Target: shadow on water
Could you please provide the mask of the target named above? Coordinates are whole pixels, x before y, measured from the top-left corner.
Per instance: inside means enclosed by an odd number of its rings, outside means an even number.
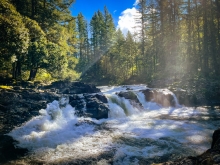
[[[85,156],[77,158],[65,158],[65,157],[55,161],[55,162],[48,163],[43,161],[36,160],[27,162],[32,165],[42,165],[46,164],[51,165],[113,165],[113,159],[115,152],[115,150],[110,150],[112,151],[108,151],[102,152],[97,155],[89,156]]]
[[[120,137],[113,141],[124,148],[126,148],[124,152],[124,155],[119,153],[117,157],[118,158],[113,161],[117,164],[126,164],[121,162],[126,161],[126,159],[130,162],[134,162],[135,160],[137,161],[139,165],[150,165],[153,163],[159,163],[166,162],[172,160],[178,159],[184,156],[188,156],[188,154],[193,152],[194,151],[190,150],[185,146],[184,146],[179,142],[175,139],[171,137],[162,137],[158,139],[146,138],[125,137]],[[135,152],[133,153],[129,153],[129,150]],[[124,146],[129,146],[127,148]]]

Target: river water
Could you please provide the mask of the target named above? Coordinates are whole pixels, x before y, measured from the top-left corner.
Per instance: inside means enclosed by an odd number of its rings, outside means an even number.
[[[196,108],[179,105],[176,99],[176,107],[171,107],[165,108],[153,102],[146,102],[143,94],[140,90],[146,89],[146,85],[134,85],[132,86],[100,87],[101,91],[108,99],[108,105],[110,109],[108,119],[104,119],[98,120],[90,118],[77,117],[74,113],[75,109],[68,104],[65,106],[60,106],[58,101],[54,101],[48,105],[46,109],[40,110],[40,115],[33,118],[29,121],[25,123],[20,127],[14,129],[8,134],[18,141],[17,147],[27,148],[29,153],[25,156],[11,163],[35,164],[39,163],[46,164],[94,164],[135,165],[158,163],[186,156],[194,156],[202,153],[211,147],[211,137],[214,130],[220,127],[219,118],[220,109],[210,109],[206,107],[198,107]],[[137,105],[124,98],[118,97],[117,92],[124,91],[128,89],[133,92],[137,97],[142,106]],[[166,93],[172,93],[168,90],[162,90]]]

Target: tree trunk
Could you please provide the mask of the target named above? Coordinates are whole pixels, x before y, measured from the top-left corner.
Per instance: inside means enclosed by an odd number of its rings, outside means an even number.
[[[21,79],[21,62],[19,61],[17,61],[13,63],[12,66],[13,67],[12,71],[12,75],[13,79],[17,79],[15,80],[20,79]]]
[[[35,78],[38,70],[37,68],[34,68],[30,70],[29,78],[28,81],[34,81]]]
[[[208,27],[207,12],[207,0],[203,0],[203,22],[204,20],[203,29],[203,34],[204,32],[203,41],[203,66],[202,70],[205,76],[209,75],[208,74],[208,69],[209,67],[208,62],[209,58],[208,57],[208,52],[209,54],[208,49],[209,44],[208,41]]]

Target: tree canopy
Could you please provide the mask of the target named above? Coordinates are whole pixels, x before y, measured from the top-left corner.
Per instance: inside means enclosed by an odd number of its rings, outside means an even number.
[[[114,84],[119,84],[128,83],[132,80],[141,83],[145,83],[152,82],[159,79],[177,79],[201,77],[218,77],[220,71],[219,67],[220,55],[220,0],[139,0],[137,7],[138,15],[136,19],[137,25],[139,30],[135,33],[128,32],[125,36],[122,34],[121,30],[116,28],[111,14],[105,5],[103,11],[99,10],[94,14],[88,23],[81,12],[75,17],[71,16],[69,9],[74,0],[54,0],[50,1],[42,0],[1,0],[0,5],[0,61],[2,65],[0,65],[1,74],[5,74],[16,79],[34,80],[36,76],[39,77],[38,73],[44,72],[50,77],[56,79],[76,79],[80,76],[82,81],[99,83]]]
[[[51,1],[41,0],[40,1],[34,0],[2,0],[0,3],[0,27],[1,31],[0,38],[1,43],[0,46],[0,60],[2,64],[0,67],[1,71],[1,74],[5,74],[15,79],[19,79],[34,80],[39,70],[43,70],[54,79],[71,79],[73,80],[79,77],[79,73],[75,72],[75,67],[78,61],[74,55],[76,51],[75,45],[76,43],[76,25],[75,18],[70,14],[69,7],[74,1],[72,0],[63,1],[55,0]]]

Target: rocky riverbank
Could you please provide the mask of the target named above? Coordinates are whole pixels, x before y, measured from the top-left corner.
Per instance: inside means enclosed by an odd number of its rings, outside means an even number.
[[[69,102],[76,110],[78,116],[92,117],[97,119],[106,118],[108,117],[108,108],[105,104],[108,100],[101,94],[96,94],[101,91],[93,85],[81,83],[82,82],[74,82],[58,81],[60,82],[55,82],[49,85],[43,85],[39,83],[32,83],[24,82],[18,83],[9,89],[5,88],[0,88],[0,152],[0,163],[2,163],[12,159],[15,159],[20,156],[22,156],[28,151],[25,149],[15,148],[14,145],[15,141],[10,137],[5,135],[7,133],[11,131],[15,127],[19,127],[23,123],[29,120],[33,117],[39,115],[39,110],[46,108],[48,103],[52,102],[54,100],[58,100],[62,97],[68,96]],[[84,105],[84,97],[89,104]],[[83,94],[80,98],[77,94]],[[86,107],[87,111],[83,111]]]

